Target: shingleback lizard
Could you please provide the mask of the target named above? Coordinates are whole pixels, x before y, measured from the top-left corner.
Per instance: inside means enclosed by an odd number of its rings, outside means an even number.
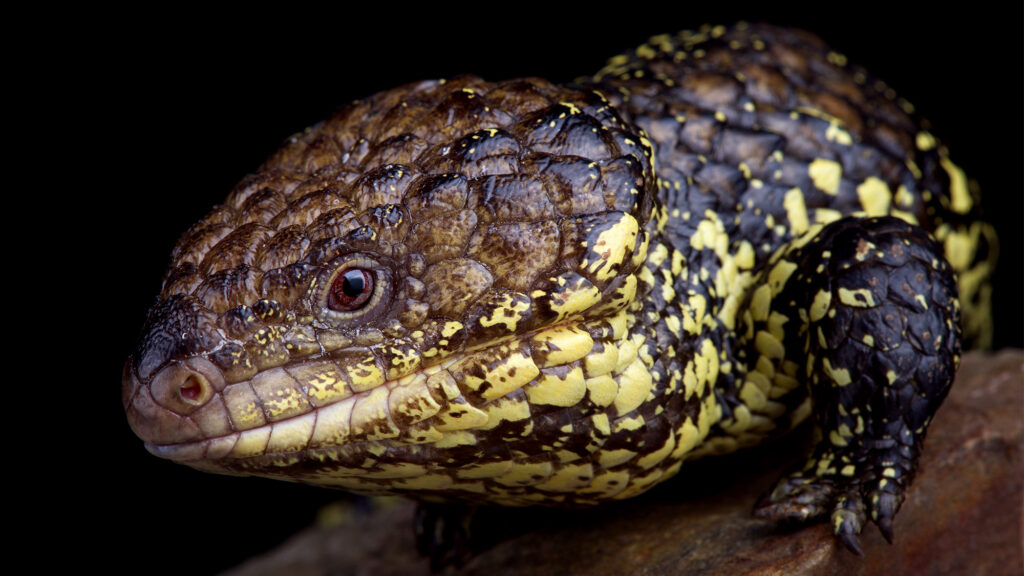
[[[474,504],[579,506],[635,496],[680,472],[684,460],[730,452],[774,438],[812,415],[820,440],[804,466],[782,479],[758,505],[757,514],[776,520],[830,519],[835,535],[853,550],[868,518],[889,538],[932,416],[948,391],[963,345],[986,345],[990,332],[988,279],[994,259],[992,228],[979,219],[977,193],[907,100],[808,33],[741,23],[659,36],[569,87],[534,78],[491,83],[472,76],[410,84],[361,99],[293,138],[180,238],[137,347],[123,369],[123,399],[129,422],[152,453],[209,472],[264,476],[367,493]]]

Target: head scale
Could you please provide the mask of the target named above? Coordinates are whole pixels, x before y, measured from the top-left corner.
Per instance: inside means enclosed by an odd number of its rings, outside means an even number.
[[[158,303],[152,308],[138,348],[125,366],[123,391],[130,424],[152,452],[199,468],[232,473],[256,473],[330,484],[337,473],[384,454],[403,464],[430,460],[460,467],[482,456],[457,449],[456,432],[488,426],[486,405],[522,399],[548,368],[568,367],[590,351],[600,319],[614,325],[636,297],[636,271],[646,256],[646,226],[654,208],[650,144],[623,122],[599,93],[574,91],[534,79],[492,84],[468,76],[447,82],[423,82],[384,92],[347,106],[330,119],[294,137],[181,238],[174,251]],[[373,488],[358,479],[337,484],[356,489]],[[564,358],[566,346],[577,349],[575,358]]]

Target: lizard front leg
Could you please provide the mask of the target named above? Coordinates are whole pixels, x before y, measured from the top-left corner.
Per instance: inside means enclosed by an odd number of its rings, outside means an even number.
[[[949,390],[959,359],[961,333],[955,276],[940,248],[922,229],[895,218],[851,218],[834,221],[801,246],[799,241],[778,256],[766,277],[777,280],[766,289],[769,300],[751,306],[748,352],[756,365],[781,367],[788,361],[800,364],[800,376],[809,389],[819,441],[805,464],[784,478],[757,504],[756,515],[774,520],[803,521],[830,515],[834,534],[851,550],[860,552],[857,537],[869,517],[890,542],[893,536],[892,523],[912,479],[928,425]]]

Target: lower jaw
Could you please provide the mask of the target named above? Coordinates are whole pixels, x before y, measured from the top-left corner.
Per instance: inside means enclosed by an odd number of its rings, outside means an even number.
[[[146,446],[152,453],[202,471],[237,476],[257,476],[370,495],[400,495],[416,499],[510,506],[588,506],[637,495],[678,472],[681,458],[673,455],[651,468],[638,467],[632,462],[603,466],[602,451],[569,461],[560,460],[556,453],[541,451],[528,456],[513,443],[496,441],[484,435],[477,446],[469,445],[441,450],[425,445],[412,445],[379,440],[287,452],[266,453],[240,458],[223,455],[219,458],[207,457],[219,450],[228,453],[231,436],[182,445]]]

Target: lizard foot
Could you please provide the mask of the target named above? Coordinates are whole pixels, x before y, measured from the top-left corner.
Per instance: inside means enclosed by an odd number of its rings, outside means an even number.
[[[822,451],[801,469],[782,478],[756,505],[754,513],[758,517],[783,523],[796,524],[817,520],[829,516],[833,534],[846,548],[859,555],[863,554],[858,537],[869,520],[875,523],[888,542],[893,543],[893,521],[904,500],[905,489],[909,485],[917,458],[916,446],[897,443],[886,449],[862,450],[838,452],[832,450]]]

